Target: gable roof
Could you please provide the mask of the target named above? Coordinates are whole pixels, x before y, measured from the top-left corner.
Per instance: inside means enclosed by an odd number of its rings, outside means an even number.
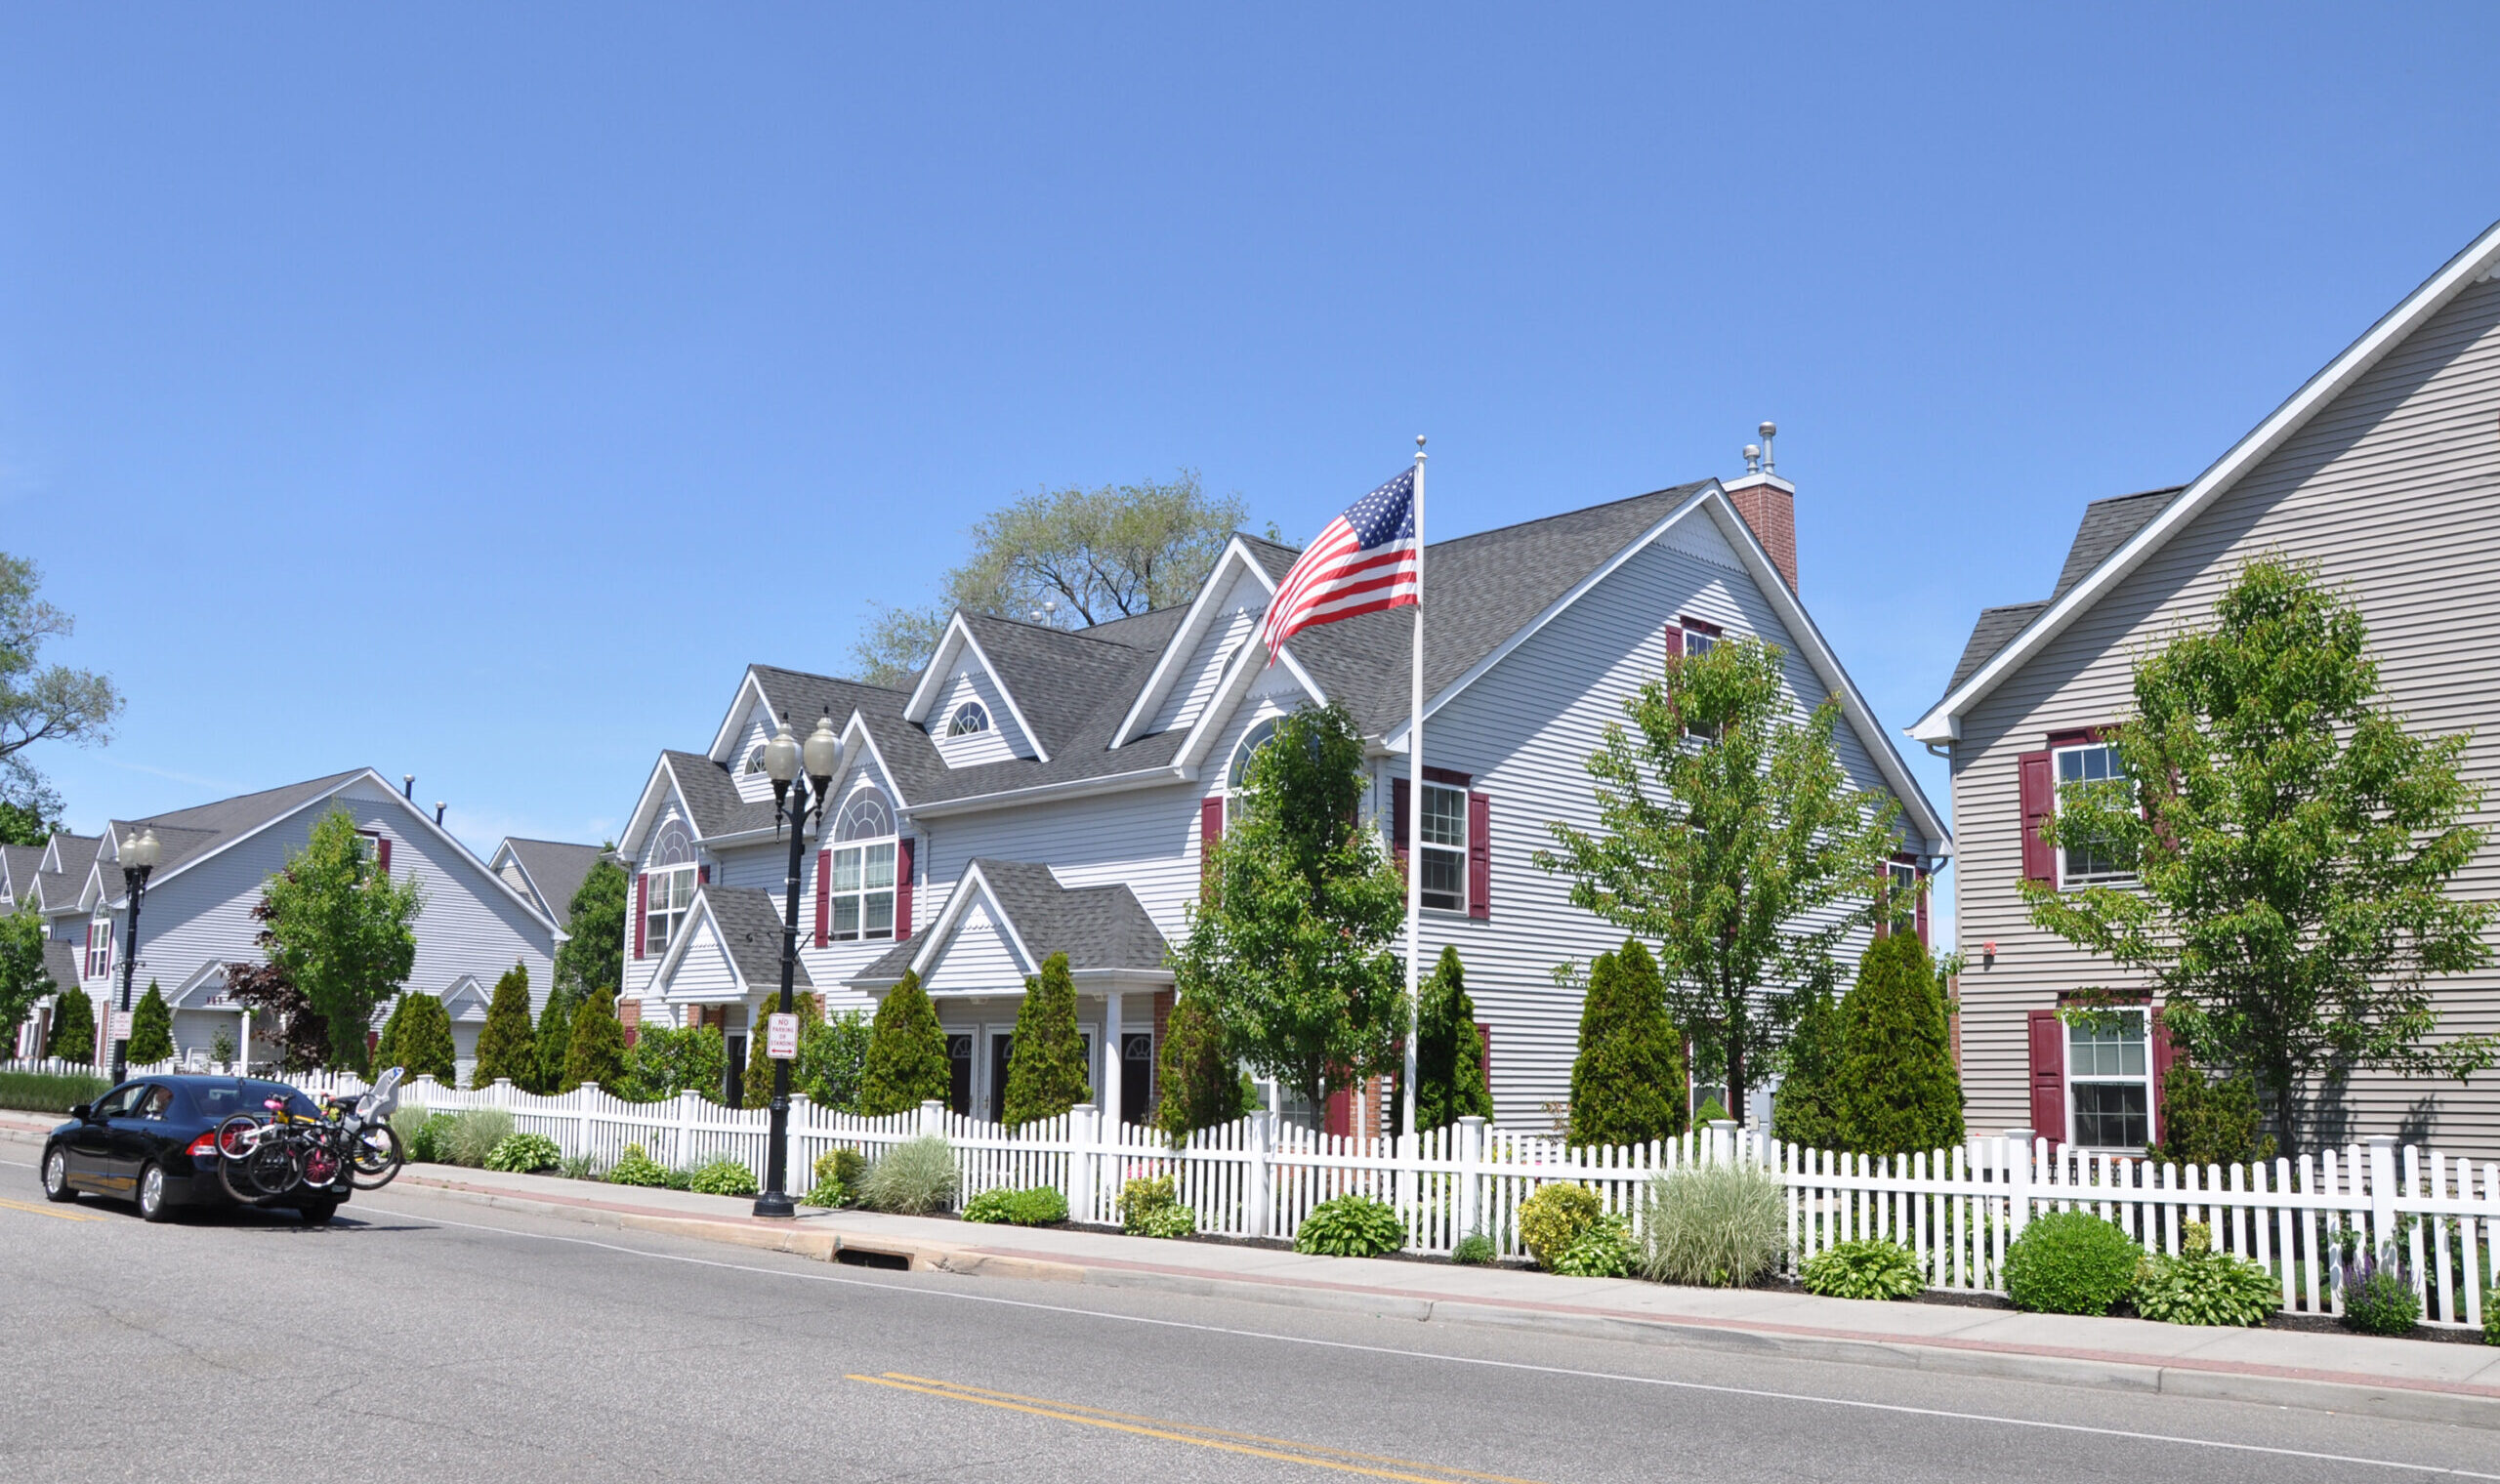
[[[850,978],[853,985],[875,986],[898,982],[906,969],[924,968],[941,951],[972,903],[982,899],[994,904],[1010,935],[1022,947],[1034,970],[1053,953],[1066,952],[1072,972],[1082,974],[1120,970],[1149,973],[1166,972],[1166,941],[1126,884],[1071,888],[1062,886],[1047,865],[976,856],[928,933],[897,944]]]
[[[507,837],[497,851],[498,856],[509,853],[526,878],[543,913],[561,925],[567,919],[572,898],[605,850],[598,845]]]
[[[30,845],[0,845],[0,888],[15,899],[22,901],[34,888],[43,852],[42,846]]]
[[[1959,737],[1962,719],[1972,708],[2332,402],[2468,286],[2491,275],[2500,264],[2500,223],[2493,224],[2316,373],[2194,479],[2071,581],[2062,573],[2059,594],[2011,639],[1950,686],[1942,698],[1906,730],[1913,738],[1936,745]],[[2082,554],[2071,553],[2070,569]]]
[[[78,908],[102,845],[102,837],[85,837],[58,831],[49,840],[43,858],[58,862],[59,871],[38,871],[36,882],[45,913],[55,914]]]
[[[1946,689],[1950,692],[2106,559],[2170,504],[2187,486],[2169,487],[2093,501],[2087,506],[2050,599],[1985,608],[1980,613]]]
[[[46,936],[43,947],[43,965],[56,992],[79,985],[81,978],[81,966],[76,945]]]
[[[707,917],[737,973],[750,988],[778,988],[784,920],[771,893],[761,888],[730,886],[707,883],[697,886],[693,913],[659,968],[658,979],[666,981],[697,936],[694,925]],[[813,988],[803,956],[795,963],[794,989]]]

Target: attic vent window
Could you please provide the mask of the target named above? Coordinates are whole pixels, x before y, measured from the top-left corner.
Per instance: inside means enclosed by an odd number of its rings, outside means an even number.
[[[978,702],[967,702],[954,711],[945,733],[950,737],[985,732],[990,729],[990,720],[983,706]]]
[[[752,774],[760,774],[766,771],[766,749],[764,744],[759,743],[747,755],[744,765],[744,772]]]

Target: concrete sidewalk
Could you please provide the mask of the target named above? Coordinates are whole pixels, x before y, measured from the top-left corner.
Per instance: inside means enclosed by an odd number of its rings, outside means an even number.
[[[1822,1298],[1783,1290],[1706,1290],[1438,1262],[1313,1257],[1271,1248],[1195,1241],[1161,1241],[1092,1230],[978,1225],[947,1219],[805,1208],[794,1222],[753,1218],[744,1200],[421,1165],[399,1182],[479,1202],[620,1228],[665,1231],[839,1261],[907,1263],[911,1268],[1222,1298],[1433,1322],[1500,1325],[1599,1338],[2346,1411],[2500,1429],[2500,1348],[2283,1329],[2211,1329],[2126,1319],[2025,1314],[2000,1308]]]
[[[755,1219],[747,1200],[427,1165],[410,1167],[389,1190],[357,1196],[357,1203],[385,1208],[401,1185],[479,1204],[616,1229],[648,1230],[841,1261],[1210,1297],[1423,1321],[1506,1326],[1604,1339],[2227,1399],[2500,1428],[2500,1347],[2281,1329],[2212,1329],[2126,1319],[2022,1314],[2002,1308],[1822,1298],[1783,1290],[1707,1290],[1425,1261],[1310,1257],[1269,1247],[1136,1238],[1103,1231],[1024,1228],[803,1207],[796,1221]],[[52,1126],[22,1114],[0,1114],[0,1130],[23,1135]]]

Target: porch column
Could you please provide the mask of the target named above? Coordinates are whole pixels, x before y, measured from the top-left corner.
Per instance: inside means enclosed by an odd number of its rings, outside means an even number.
[[[1100,1049],[1104,1059],[1102,1095],[1100,1104],[1104,1122],[1114,1131],[1121,1127],[1124,1105],[1123,1084],[1122,1026],[1123,995],[1118,989],[1112,989],[1104,996],[1104,1044]]]

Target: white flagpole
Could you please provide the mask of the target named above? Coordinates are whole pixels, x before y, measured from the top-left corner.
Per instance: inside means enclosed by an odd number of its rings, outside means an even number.
[[[1411,650],[1409,762],[1408,765],[1407,897],[1405,985],[1410,1017],[1403,1051],[1401,1087],[1401,1128],[1409,1138],[1416,1134],[1419,1015],[1420,920],[1422,901],[1420,838],[1425,800],[1423,763],[1424,703],[1423,667],[1424,628],[1423,613],[1425,536],[1425,436],[1416,437],[1413,490],[1416,599],[1413,609],[1413,639]]]

